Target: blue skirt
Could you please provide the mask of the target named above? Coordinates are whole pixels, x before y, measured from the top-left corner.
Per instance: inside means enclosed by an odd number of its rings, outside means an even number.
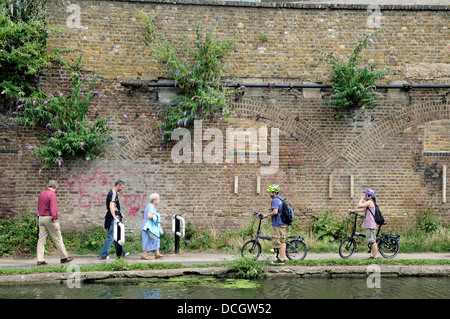
[[[160,247],[160,238],[156,237],[158,236],[153,235],[153,239],[151,239],[147,231],[142,230],[143,251],[149,251],[158,250]]]

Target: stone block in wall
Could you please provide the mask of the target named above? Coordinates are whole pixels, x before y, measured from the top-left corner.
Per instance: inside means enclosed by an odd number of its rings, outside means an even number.
[[[302,89],[303,97],[306,99],[320,99],[321,97],[321,89],[319,88],[304,88]],[[308,82],[303,83],[306,84],[315,84],[317,83]]]
[[[409,98],[409,93],[407,90],[403,89],[394,88],[392,89],[388,89],[387,92],[387,99],[398,100],[408,100]],[[395,80],[390,83],[392,85],[396,85],[400,84],[402,85],[408,83],[405,81],[401,81]]]
[[[405,63],[405,75],[408,80],[423,80],[450,79],[450,63]]]

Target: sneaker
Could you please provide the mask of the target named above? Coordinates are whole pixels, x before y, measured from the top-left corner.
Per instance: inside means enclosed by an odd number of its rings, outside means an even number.
[[[276,259],[278,260],[272,261],[272,264],[275,264],[284,265],[284,261],[281,261],[280,259]]]
[[[102,260],[106,259],[109,259],[110,257],[109,256],[105,257],[98,256],[99,259],[104,259]]]
[[[127,252],[122,256],[125,257],[126,257],[130,255],[130,254],[131,253]]]

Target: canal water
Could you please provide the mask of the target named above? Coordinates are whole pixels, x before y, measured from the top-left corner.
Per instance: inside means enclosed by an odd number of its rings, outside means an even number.
[[[367,277],[359,277],[321,278],[274,277],[258,280],[230,279],[202,278],[183,278],[140,280],[94,283],[81,283],[77,289],[76,285],[70,289],[66,282],[59,284],[7,285],[0,286],[0,299],[267,299],[371,299],[450,299],[450,277],[381,277],[379,282],[374,288],[374,282],[368,284]]]

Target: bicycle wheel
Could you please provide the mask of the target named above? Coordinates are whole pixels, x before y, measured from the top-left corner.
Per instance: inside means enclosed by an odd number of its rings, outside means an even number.
[[[307,248],[306,243],[299,239],[292,239],[294,240],[287,241],[286,244],[286,257],[290,260],[302,260],[306,257],[307,253]]]
[[[377,242],[379,251],[382,256],[388,259],[394,258],[399,252],[400,248],[400,245],[397,239],[391,238],[384,238],[386,239],[382,239]]]
[[[353,254],[356,249],[356,242],[353,238],[349,237],[349,238],[344,239],[341,243],[339,247],[339,254],[343,259],[347,259]]]
[[[260,243],[255,240],[248,240],[243,246],[241,250],[241,255],[244,257],[251,257],[256,261],[259,257],[261,253],[262,249]]]

